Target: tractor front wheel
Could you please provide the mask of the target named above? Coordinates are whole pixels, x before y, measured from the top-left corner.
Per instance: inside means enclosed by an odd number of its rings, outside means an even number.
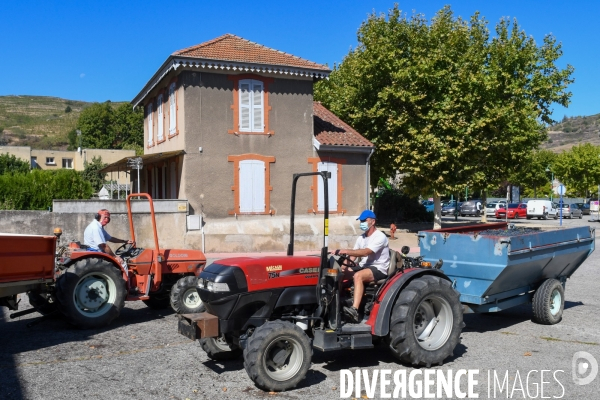
[[[205,311],[203,303],[197,291],[197,277],[193,276],[187,276],[179,279],[172,287],[170,297],[170,303],[172,308],[176,313],[183,314],[199,313]]]
[[[58,278],[56,285],[56,295],[60,311],[66,316],[69,322],[81,328],[95,328],[107,325],[117,318],[123,308],[126,294],[125,283],[120,270],[117,266],[104,259],[88,258],[78,261],[70,266],[66,272]]]
[[[460,341],[460,334],[464,326],[462,308],[458,294],[447,280],[433,275],[426,275],[413,279],[400,294],[393,308],[390,324],[389,346],[393,353],[400,361],[417,366],[424,366],[429,367],[435,364],[441,365],[446,358],[452,355],[455,348]]]
[[[539,324],[552,325],[558,323],[562,318],[564,307],[564,289],[560,281],[553,279],[547,279],[536,291],[534,294],[532,304],[534,318],[532,319]]]
[[[242,354],[242,349],[228,343],[225,338],[223,336],[216,338],[211,338],[199,339],[199,343],[202,348],[211,359],[219,361],[229,360],[233,360],[239,358]]]
[[[290,322],[277,320],[267,322],[256,329],[247,342],[244,352],[244,366],[250,378],[261,389],[271,391],[283,391],[294,388],[305,376],[311,364],[312,350],[309,339],[302,329]]]

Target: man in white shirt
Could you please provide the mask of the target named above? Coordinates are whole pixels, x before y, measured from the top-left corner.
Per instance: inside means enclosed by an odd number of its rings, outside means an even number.
[[[358,271],[355,271],[350,267],[343,265],[342,269],[347,276],[353,278],[354,284],[354,298],[352,307],[344,307],[344,313],[354,322],[359,322],[359,315],[358,311],[364,292],[365,284],[383,279],[387,277],[387,271],[390,261],[389,241],[384,233],[375,227],[376,217],[374,212],[370,210],[364,210],[357,219],[360,221],[360,229],[365,232],[357,239],[354,249],[338,249],[335,254],[345,254],[353,260],[361,256],[361,260],[358,265]]]
[[[111,248],[107,244],[107,242],[116,243],[125,243],[132,244],[135,248],[135,243],[131,240],[118,239],[109,235],[104,228],[110,221],[110,212],[106,209],[101,209],[95,216],[95,218],[86,228],[84,232],[84,244],[87,245],[89,250],[102,252],[110,255],[114,257],[122,264],[124,263],[121,257],[115,255]]]

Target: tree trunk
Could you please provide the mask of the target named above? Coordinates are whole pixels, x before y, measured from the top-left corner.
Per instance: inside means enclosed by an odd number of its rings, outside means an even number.
[[[440,224],[442,223],[441,216],[441,197],[439,193],[435,192],[434,193],[434,224],[433,229],[441,229],[442,225]]]

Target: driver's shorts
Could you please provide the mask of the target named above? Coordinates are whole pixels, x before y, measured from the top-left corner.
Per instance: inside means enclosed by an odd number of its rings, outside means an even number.
[[[380,280],[385,279],[387,278],[387,274],[384,273],[380,271],[377,267],[373,266],[366,267],[371,270],[374,277],[374,281],[376,282]]]

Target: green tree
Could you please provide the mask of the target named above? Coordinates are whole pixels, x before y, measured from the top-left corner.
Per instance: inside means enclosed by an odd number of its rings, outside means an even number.
[[[102,186],[105,182],[105,174],[98,172],[108,164],[102,162],[102,157],[93,157],[92,162],[86,162],[84,166],[84,171],[81,172],[83,179],[90,183],[94,191],[97,192],[102,188]]]
[[[114,149],[143,147],[143,108],[134,109],[130,103],[123,103],[115,107],[110,101],[103,103],[95,103],[82,111],[79,117],[77,127],[82,132],[81,139],[81,146],[88,148],[109,148]],[[79,145],[79,141],[75,132],[69,132],[69,147],[75,150]]]
[[[115,139],[118,145],[122,148],[126,148],[135,149],[137,145],[143,152],[143,143],[144,137],[143,124],[144,116],[142,107],[139,107],[134,110],[132,105],[129,103],[123,103],[114,110],[113,125],[115,133]]]
[[[109,101],[104,103],[95,103],[83,110],[80,115],[78,121],[77,128],[81,130],[82,134],[82,147],[87,148],[107,149],[114,148],[115,142],[115,133],[113,127],[113,107]]]
[[[587,197],[589,192],[595,192],[597,187],[600,183],[600,146],[595,146],[589,143],[585,143],[577,146],[573,146],[571,150],[561,153],[557,158],[552,168],[555,175],[561,182],[565,184],[569,194],[583,197]]]
[[[64,111],[66,113],[70,113],[72,110],[70,106],[68,105],[67,105]]]
[[[518,184],[527,188],[527,197],[535,197],[545,195],[550,195],[551,188],[550,183],[552,174],[547,169],[551,171],[557,158],[556,154],[548,150],[540,150],[533,152],[521,161],[521,168],[510,178],[511,182]]]
[[[17,158],[16,156],[6,153],[4,154],[0,154],[0,175],[16,173],[26,173],[30,171],[30,166],[28,162],[22,160]]]
[[[440,222],[439,194],[461,192],[468,184],[469,190],[482,190],[497,185],[513,173],[524,159],[546,139],[544,124],[552,123],[550,106],[555,102],[567,107],[571,93],[565,90],[572,81],[573,68],[558,69],[554,63],[562,55],[561,47],[552,36],[546,36],[541,47],[519,27],[516,21],[502,20],[496,25],[496,37],[491,39],[486,20],[477,13],[468,22],[454,16],[449,6],[439,11],[429,24],[422,15],[404,16],[397,5],[386,15],[371,14],[358,30],[358,47],[350,52],[339,66],[334,68],[329,80],[320,81],[315,88],[315,97],[374,143],[378,147],[372,159],[372,187],[381,176],[390,177],[399,172],[405,174],[404,184],[407,191],[413,193],[433,193],[436,200],[436,225]]]

